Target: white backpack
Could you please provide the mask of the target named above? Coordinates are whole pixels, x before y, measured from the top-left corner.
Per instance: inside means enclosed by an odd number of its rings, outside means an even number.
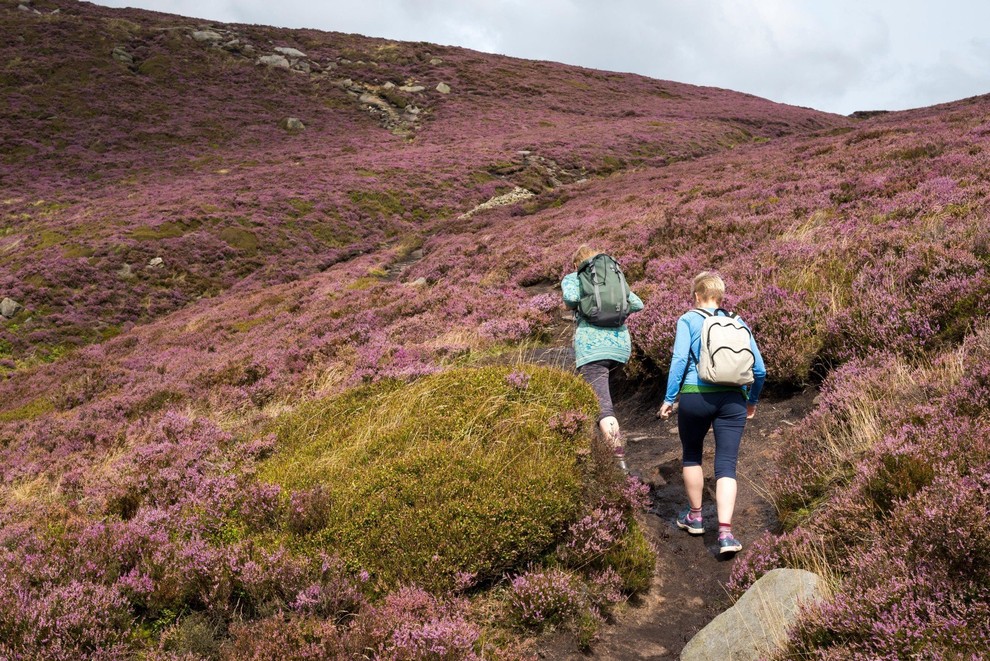
[[[754,383],[753,369],[755,357],[751,348],[752,333],[734,313],[719,308],[713,313],[697,307],[694,311],[702,315],[704,319],[701,335],[701,352],[697,360],[698,374],[703,381],[719,385],[744,386]]]

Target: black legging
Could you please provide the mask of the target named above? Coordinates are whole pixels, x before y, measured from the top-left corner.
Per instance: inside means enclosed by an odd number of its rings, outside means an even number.
[[[727,477],[735,478],[739,447],[745,426],[747,411],[745,398],[739,391],[727,392],[699,393],[681,393],[678,416],[678,428],[683,451],[682,466],[700,466],[702,461],[703,441],[709,429],[714,427],[715,445],[715,478]]]
[[[608,417],[614,417],[614,410],[609,387],[609,377],[611,370],[623,364],[614,360],[601,360],[584,364],[577,369],[578,373],[589,382],[598,399],[600,411],[598,421]]]

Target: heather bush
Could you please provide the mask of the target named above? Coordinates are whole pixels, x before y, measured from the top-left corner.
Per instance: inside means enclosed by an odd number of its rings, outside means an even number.
[[[773,493],[793,531],[779,537],[767,536],[757,541],[734,568],[730,585],[738,594],[769,569],[783,565],[810,569],[824,574],[834,591],[831,597],[808,610],[793,633],[786,654],[822,658],[958,658],[979,655],[990,640],[987,614],[990,595],[985,569],[990,541],[981,522],[990,512],[990,450],[984,391],[989,331],[983,325],[958,348],[929,363],[910,367],[899,359],[883,357],[888,368],[882,371],[863,361],[849,364],[829,378],[818,409],[796,431],[805,443],[799,452],[785,447]],[[803,471],[797,478],[787,473]]]
[[[521,625],[529,627],[540,628],[560,624],[577,616],[586,605],[581,581],[569,573],[558,569],[532,571],[522,574],[513,579],[510,587],[509,606],[512,617]]]

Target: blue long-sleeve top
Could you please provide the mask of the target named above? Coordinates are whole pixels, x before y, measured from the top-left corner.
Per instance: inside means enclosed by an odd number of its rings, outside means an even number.
[[[704,318],[699,312],[689,311],[680,317],[677,323],[672,359],[668,377],[666,393],[664,402],[672,404],[683,387],[690,386],[692,390],[711,391],[720,391],[735,390],[733,386],[721,386],[705,382],[699,377],[697,369],[697,359],[701,350],[701,335]],[[755,359],[753,369],[754,381],[752,385],[743,389],[751,405],[757,405],[766,377],[765,362],[751,333],[751,349]],[[713,313],[717,308],[704,308]]]
[[[631,338],[626,324],[616,328],[606,328],[594,326],[579,316],[574,337],[576,367],[599,360],[613,360],[623,363],[628,362],[631,354]],[[564,303],[570,309],[576,308],[581,298],[580,283],[576,272],[567,275],[562,279],[561,286]],[[643,310],[644,304],[637,295],[630,291],[628,298],[631,313]]]

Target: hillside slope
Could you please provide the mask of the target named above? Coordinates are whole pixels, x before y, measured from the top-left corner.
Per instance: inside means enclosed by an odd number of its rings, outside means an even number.
[[[325,613],[380,613],[404,606],[456,628],[447,606],[401,592],[384,606],[353,605],[330,563],[304,569],[292,544],[278,550],[261,533],[327,526],[322,492],[258,482],[271,453],[285,450],[271,426],[292,421],[301,401],[327,397],[327,408],[364,396],[354,386],[386,389],[455,367],[467,367],[549,341],[560,317],[555,287],[577,245],[590,241],[617,255],[648,307],[630,322],[637,349],[630,376],[663,376],[676,317],[687,307],[690,278],[710,267],[726,276],[732,305],[753,325],[767,361],[771,390],[781,392],[826,378],[826,397],[787,445],[814,439],[813,457],[782,456],[771,486],[790,535],[740,559],[733,587],[741,589],[773,564],[811,565],[796,549],[806,545],[841,570],[865,548],[886,548],[889,521],[898,535],[963,569],[984,538],[969,525],[951,550],[934,543],[934,519],[911,532],[921,510],[960,480],[968,513],[986,508],[986,375],[974,364],[959,372],[943,366],[985,354],[985,311],[990,300],[988,96],[858,122],[727,92],[422,44],[404,44],[324,32],[200,24],[180,17],[55,0],[35,0],[36,13],[0,4],[2,32],[23,38],[3,43],[3,223],[0,235],[0,294],[25,306],[0,327],[0,561],[9,580],[0,588],[0,634],[23,643],[10,653],[29,655],[39,621],[67,658],[80,651],[156,650],[167,658],[174,631],[199,632],[234,656],[284,630],[327,643],[353,621]],[[947,654],[958,641],[937,635],[943,610],[975,644],[985,639],[986,573],[931,574],[923,554],[905,556],[887,584],[876,552],[852,568],[875,591],[834,604],[806,624],[796,650],[821,656]],[[498,583],[478,586],[468,620],[489,623]],[[574,411],[545,412],[540,433],[568,436]],[[122,549],[120,562],[94,568],[73,552],[78,549]],[[255,63],[278,47],[299,49],[294,71]],[[472,213],[476,205],[519,186],[536,195]],[[917,383],[962,426],[942,425],[925,400],[912,397]],[[905,611],[911,635],[890,638],[863,623],[880,620],[894,630]],[[896,365],[895,393],[870,379],[877,365]],[[498,391],[521,398],[530,377],[517,374]],[[486,638],[471,648],[488,657],[512,647]],[[901,580],[925,568],[924,595]],[[292,594],[261,580],[266,571],[284,578]],[[844,536],[841,521],[855,515],[857,536]],[[301,118],[306,129],[280,128],[287,117]],[[828,442],[848,435],[856,441],[836,450]]]
[[[80,342],[96,341],[247,281],[261,285],[292,280],[387,243],[420,241],[442,219],[452,219],[494,196],[520,186],[538,195],[533,206],[558,203],[560,184],[634,165],[662,164],[784,134],[847,125],[843,118],[775,104],[736,93],[421,44],[407,44],[341,34],[244,26],[205,26],[181,17],[137,11],[116,11],[76,2],[35,2],[33,11],[20,11],[8,4],[0,16],[4,33],[17,36],[0,46],[6,64],[0,86],[9,101],[0,112],[4,191],[0,248],[5,263],[0,292],[25,306],[24,324],[0,329],[9,359],[47,359]],[[303,121],[304,131],[280,127],[289,117]],[[453,91],[443,95],[435,89],[443,82]],[[287,68],[258,64],[265,57]]]

